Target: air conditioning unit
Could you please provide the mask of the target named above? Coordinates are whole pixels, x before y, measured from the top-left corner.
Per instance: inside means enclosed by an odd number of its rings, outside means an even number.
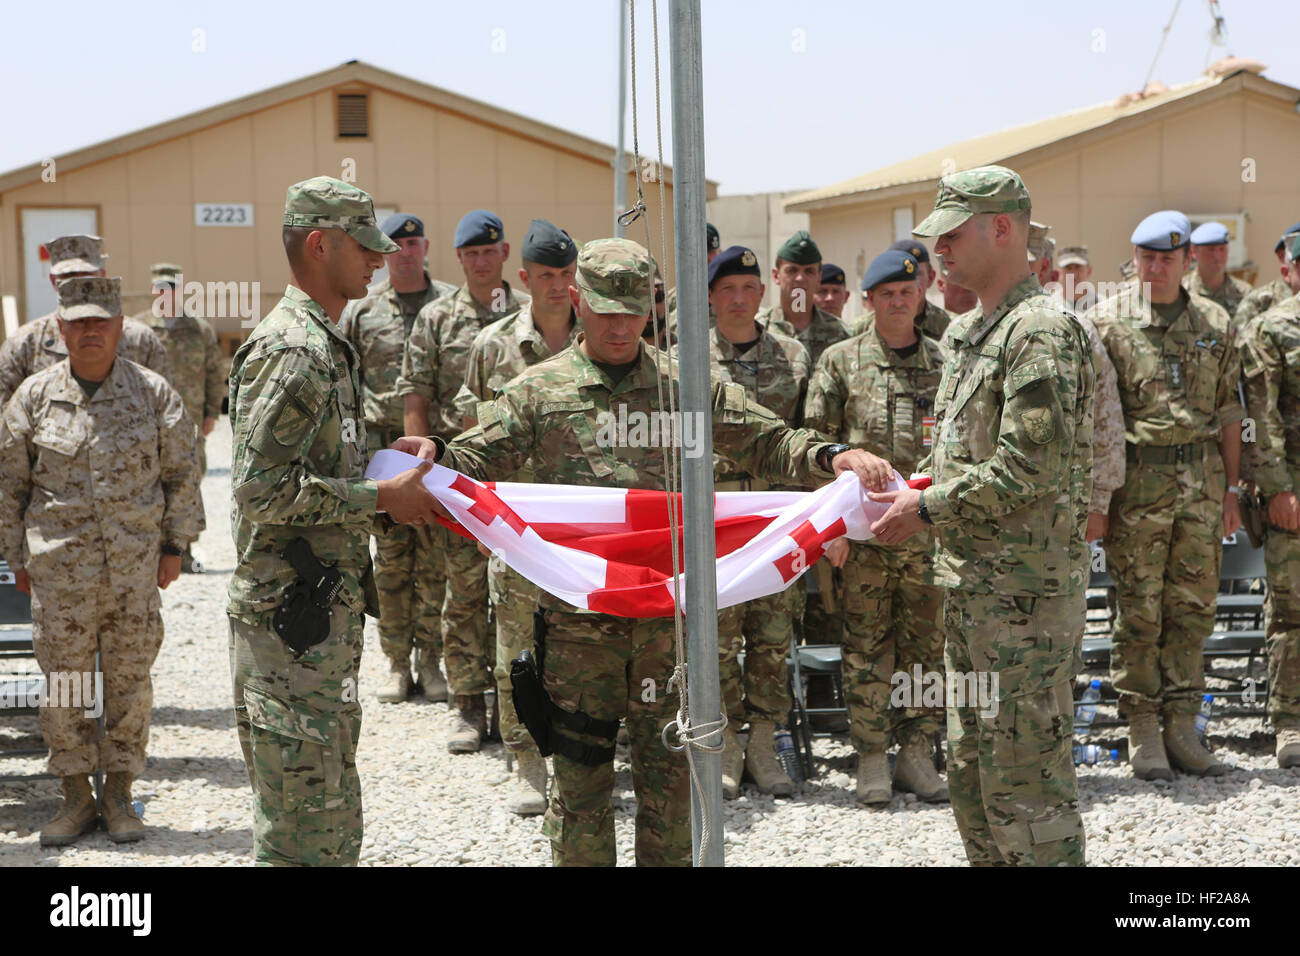
[[[1210,222],[1218,222],[1227,227],[1229,235],[1228,257],[1227,266],[1229,270],[1243,266],[1247,260],[1245,237],[1246,213],[1188,213],[1193,231],[1202,224]]]

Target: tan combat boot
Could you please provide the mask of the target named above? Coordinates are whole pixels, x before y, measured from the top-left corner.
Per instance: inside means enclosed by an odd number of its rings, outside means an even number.
[[[1191,714],[1176,714],[1165,717],[1164,744],[1171,765],[1183,772],[1199,776],[1219,776],[1229,772],[1230,766],[1217,760],[1201,743],[1195,731],[1195,716]]]
[[[858,803],[869,806],[883,806],[888,804],[892,796],[892,786],[887,757],[883,751],[858,754],[856,794]]]
[[[408,663],[404,660],[390,660],[390,670],[379,689],[377,695],[379,701],[388,703],[403,702],[407,699],[411,686],[411,680]]]
[[[918,798],[926,802],[947,802],[949,790],[935,768],[932,750],[928,741],[924,736],[916,736],[902,743],[895,763],[893,784],[896,789],[916,794]]]
[[[1157,714],[1144,712],[1129,715],[1129,761],[1135,777],[1144,780],[1172,780],[1173,776],[1161,737]]]
[[[70,845],[80,836],[94,827],[98,817],[93,791],[87,775],[73,775],[61,778],[63,802],[57,813],[40,831],[40,845],[44,847],[54,847]]]
[[[794,783],[781,766],[776,756],[774,745],[775,724],[771,721],[752,721],[748,741],[745,750],[745,766],[761,793],[769,793],[775,796],[788,796],[793,793]]]
[[[143,823],[132,807],[131,792],[132,774],[124,772],[108,772],[104,787],[102,813],[110,840],[117,843],[133,842],[143,839],[145,832]]]
[[[456,708],[452,715],[452,732],[447,746],[450,753],[474,753],[480,750],[482,740],[486,733],[486,704],[482,694],[456,695]]]
[[[511,812],[521,816],[533,816],[543,814],[547,808],[547,791],[548,771],[546,761],[537,751],[526,750],[515,754],[518,763],[509,801],[509,808]]]
[[[1300,728],[1278,728],[1276,747],[1275,751],[1279,768],[1285,768],[1300,767]]]
[[[730,800],[738,797],[745,766],[745,748],[738,734],[728,728],[724,730],[721,777],[724,799]]]
[[[417,682],[424,697],[431,702],[445,702],[448,698],[448,686],[439,666],[437,658],[429,652],[416,650],[415,654],[417,659],[416,670]]]

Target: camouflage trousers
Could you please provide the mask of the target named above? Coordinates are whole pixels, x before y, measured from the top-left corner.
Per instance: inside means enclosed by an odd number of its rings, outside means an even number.
[[[1286,532],[1271,526],[1268,530],[1265,546],[1268,586],[1265,607],[1265,625],[1269,664],[1268,675],[1268,715],[1275,728],[1300,729],[1300,533]]]
[[[884,752],[893,738],[901,743],[916,736],[931,738],[939,731],[943,709],[921,706],[922,687],[912,687],[916,667],[923,674],[941,674],[943,663],[943,633],[939,625],[944,590],[931,583],[923,551],[853,542],[843,572],[846,616],[843,641],[842,678],[849,713],[851,742],[858,753]],[[891,707],[895,675],[903,674],[909,707]]]
[[[105,566],[93,591],[62,592],[33,579],[31,607],[34,654],[47,683],[51,706],[39,708],[40,729],[50,752],[47,771],[57,776],[89,774],[95,771],[140,773],[145,767],[152,703],[151,668],[163,640],[159,593],[153,578],[128,591],[113,587]],[[95,710],[91,702],[97,678],[102,684],[104,736],[99,740]],[[95,653],[100,652],[101,672],[96,678]]]
[[[522,652],[533,648],[534,612],[538,606],[537,588],[521,575],[511,569],[495,556],[489,560],[488,585],[495,623],[496,643],[494,676],[496,680],[500,734],[507,752],[538,751],[527,729],[520,720],[514,706],[510,673],[511,662]]]
[[[1118,612],[1112,639],[1110,670],[1122,715],[1138,713],[1195,714],[1199,709],[1205,686],[1203,656],[1204,642],[1213,630],[1221,555],[1222,501],[1225,489],[1223,464],[1215,451],[1205,461],[1168,466],[1129,463],[1124,485],[1114,493],[1105,551],[1108,568],[1116,582]]]
[[[441,606],[445,593],[445,568],[441,549],[434,546],[431,529],[395,524],[387,532],[376,536],[375,576],[380,612],[378,627],[381,649],[390,662],[410,662],[412,649],[418,649],[423,659],[431,660],[436,667],[442,653]]]
[[[1077,781],[1072,757],[1073,703],[1071,688],[1076,641],[1084,623],[1084,595],[1053,597],[1017,597],[949,589],[943,606],[946,676],[949,687],[996,671],[999,691],[982,706],[967,693],[947,708],[948,778],[951,804],[968,859],[972,865],[1083,865],[1085,840],[1078,804]]]
[[[629,736],[631,765],[637,808],[635,827],[635,859],[638,866],[686,866],[691,864],[691,834],[688,767],[684,755],[668,751],[660,739],[661,729],[676,716],[677,697],[666,689],[675,662],[672,619],[634,619],[550,609],[545,640],[544,683],[554,703],[567,712],[583,712],[596,719],[614,721],[624,717]],[[542,831],[552,842],[553,863],[558,866],[611,866],[615,864],[614,814],[611,803],[614,781],[613,761],[590,767],[556,753],[554,760],[555,784]],[[586,743],[607,747],[610,742],[602,738],[556,730]]]
[[[255,800],[253,848],[255,862],[262,865],[356,865],[363,839],[362,792],[355,759],[362,719],[357,684],[363,641],[363,617],[339,605],[332,611],[329,637],[297,658],[271,628],[271,611],[251,622],[230,617],[230,655],[237,730]]]
[[[441,614],[441,625],[444,665],[450,691],[453,695],[482,695],[492,686],[493,676],[492,648],[489,642],[487,617],[488,607],[487,559],[478,549],[477,543],[440,526],[431,529],[434,548],[441,547],[444,555],[446,588]]]
[[[791,706],[787,662],[793,637],[793,622],[802,602],[802,582],[796,582],[781,592],[722,609],[718,621],[719,668],[722,702],[732,731],[739,732],[746,721],[760,720],[782,723],[787,719]],[[743,647],[745,655],[743,670],[738,658]]]

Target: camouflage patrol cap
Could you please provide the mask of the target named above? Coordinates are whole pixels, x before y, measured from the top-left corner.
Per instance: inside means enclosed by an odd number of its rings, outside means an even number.
[[[1005,213],[1031,209],[1030,196],[1019,175],[1006,167],[991,165],[949,174],[941,179],[932,213],[912,230],[914,236],[932,237],[944,234],[959,227],[973,215],[987,213]]]
[[[591,309],[599,314],[620,314],[647,315],[652,307],[654,265],[648,250],[634,241],[621,238],[592,240],[584,245],[578,257],[575,281],[581,294]]]
[[[1029,261],[1035,261],[1044,257],[1048,243],[1047,235],[1051,227],[1041,223],[1031,221],[1027,239],[1027,256]]]
[[[1067,246],[1062,249],[1058,262],[1058,266],[1081,265],[1090,265],[1090,260],[1088,250],[1086,245]]]
[[[75,321],[90,318],[114,318],[121,315],[121,279],[117,277],[82,276],[65,279],[57,284],[58,304],[57,317],[65,321]]]
[[[320,176],[297,183],[287,188],[282,225],[326,229],[341,229],[358,241],[365,249],[385,254],[399,251],[400,247],[383,233],[377,225],[371,196],[357,187],[333,178]]]
[[[104,268],[103,260],[108,257],[102,253],[102,240],[99,236],[76,234],[52,239],[44,244],[51,261],[50,275],[55,276],[82,273],[95,273]]]
[[[183,272],[183,268],[176,263],[156,263],[151,266],[151,281],[154,286],[169,284],[175,286]]]

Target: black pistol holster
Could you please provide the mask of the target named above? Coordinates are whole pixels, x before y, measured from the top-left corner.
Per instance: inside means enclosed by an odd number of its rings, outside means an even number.
[[[598,720],[582,712],[571,713],[560,708],[550,699],[543,683],[546,623],[544,611],[537,609],[534,614],[534,654],[525,649],[511,664],[512,699],[519,717],[533,738],[543,757],[559,754],[584,765],[596,766],[613,760],[619,721]],[[581,742],[554,730],[557,725],[570,731],[606,738],[609,746],[597,746]]]
[[[1244,490],[1239,499],[1240,509],[1244,530],[1252,546],[1257,549],[1263,547],[1267,534],[1268,523],[1267,519],[1266,498],[1262,495],[1257,495],[1248,490]]]
[[[298,657],[308,649],[326,640],[330,630],[330,610],[342,588],[342,576],[336,567],[322,564],[316,557],[304,537],[296,537],[284,548],[280,556],[292,566],[299,579],[288,588],[284,600],[274,613],[272,622],[274,630]]]

